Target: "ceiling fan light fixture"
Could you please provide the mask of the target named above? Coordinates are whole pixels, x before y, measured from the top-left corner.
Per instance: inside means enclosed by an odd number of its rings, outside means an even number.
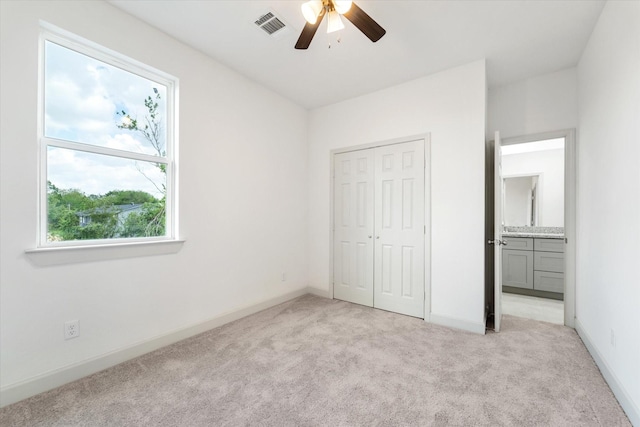
[[[320,13],[324,7],[322,0],[311,0],[301,5],[301,10],[304,17],[306,21],[310,24],[315,24]]]
[[[342,15],[367,37],[373,42],[376,42],[386,34],[386,30],[382,27],[355,3],[351,1],[335,0],[311,0],[303,4],[301,8],[304,16],[307,21],[295,45],[295,49],[307,49],[326,15],[327,15],[327,34],[344,29],[345,27],[340,17]]]
[[[339,14],[343,14],[347,13],[350,9],[352,5],[352,1],[350,0],[334,0],[333,2],[335,9]]]
[[[329,12],[328,16],[327,29],[327,33],[330,33],[344,29],[345,27],[341,20],[340,15],[337,11],[333,10]]]

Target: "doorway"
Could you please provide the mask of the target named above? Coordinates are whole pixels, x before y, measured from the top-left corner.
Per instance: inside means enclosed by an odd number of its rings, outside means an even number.
[[[499,276],[488,272],[486,293],[487,309],[490,314],[497,312],[574,327],[575,309],[575,133],[573,129],[504,139],[497,147],[488,146],[488,151],[499,153],[501,174],[501,186],[496,186],[495,194],[487,187],[487,214],[492,219],[497,214],[496,210],[501,209],[502,224],[491,226],[487,219],[487,235],[501,243],[500,287],[495,286],[491,278]],[[487,250],[487,266],[490,270],[496,264],[492,250]],[[488,152],[487,177],[492,176],[497,167],[491,161]],[[495,210],[490,209],[491,195],[502,198],[501,203],[495,203]],[[490,288],[496,289],[493,296]],[[495,310],[497,305],[502,310]]]
[[[425,175],[426,163],[424,138],[412,141],[382,145],[334,153],[333,158],[333,286],[334,298],[421,318],[425,318]]]
[[[564,324],[564,246],[562,241],[564,237],[564,177],[565,137],[511,144],[504,140],[501,151],[502,183],[503,240],[508,244],[502,247],[502,313],[509,315],[560,324]]]

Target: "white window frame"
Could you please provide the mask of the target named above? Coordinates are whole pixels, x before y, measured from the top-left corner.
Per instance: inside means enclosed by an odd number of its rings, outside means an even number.
[[[38,206],[38,229],[37,248],[44,249],[79,247],[100,247],[127,244],[178,241],[177,188],[178,154],[177,145],[178,79],[173,76],[47,23],[41,22],[39,42],[38,120],[39,168],[38,185],[39,189]],[[153,81],[166,87],[166,140],[165,144],[166,156],[162,157],[76,142],[45,137],[44,132],[45,104],[44,100],[45,86],[45,45],[47,41],[51,42]],[[48,228],[47,183],[48,174],[47,165],[47,147],[55,147],[140,161],[166,164],[166,189],[165,204],[166,220],[164,236],[129,238],[95,239],[48,242],[47,237]]]

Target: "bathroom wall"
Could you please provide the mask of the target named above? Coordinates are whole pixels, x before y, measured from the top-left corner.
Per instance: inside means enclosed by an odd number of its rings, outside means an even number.
[[[538,226],[555,227],[564,227],[564,149],[553,149],[526,153],[503,155],[502,160],[503,177],[526,175],[540,175],[537,198],[539,203],[538,210]]]

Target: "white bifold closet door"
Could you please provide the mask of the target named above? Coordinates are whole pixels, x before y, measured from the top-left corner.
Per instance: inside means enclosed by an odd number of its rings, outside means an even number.
[[[424,140],[413,141],[346,153],[336,154],[334,161],[334,298],[422,318],[424,313]]]
[[[373,243],[374,223],[374,149],[369,149],[338,154],[334,158],[334,227],[334,298],[369,306],[373,306],[373,279],[374,247]]]

